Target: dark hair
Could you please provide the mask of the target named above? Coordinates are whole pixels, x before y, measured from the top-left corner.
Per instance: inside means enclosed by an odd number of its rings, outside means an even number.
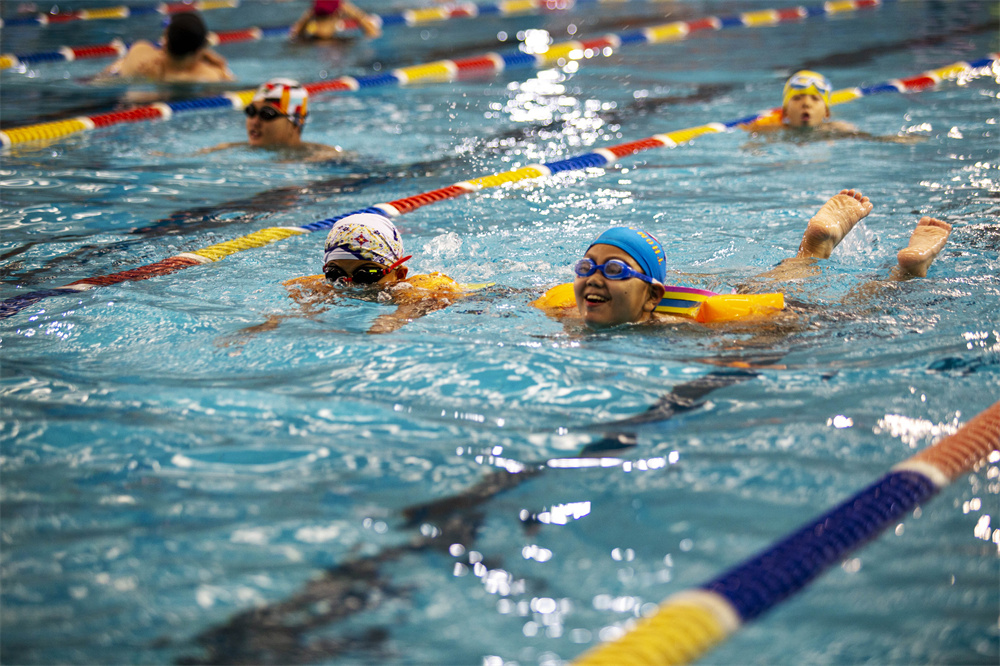
[[[205,45],[207,40],[207,29],[201,18],[196,13],[179,13],[172,17],[166,31],[166,48],[169,54],[176,58],[181,58],[195,53]]]

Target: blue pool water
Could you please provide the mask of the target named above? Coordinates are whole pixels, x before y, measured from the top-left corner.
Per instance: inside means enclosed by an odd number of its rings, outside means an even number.
[[[560,664],[617,633],[668,595],[706,582],[845,499],[1000,399],[999,76],[994,73],[915,94],[872,96],[835,108],[834,114],[877,136],[916,135],[926,140],[906,145],[867,140],[765,142],[735,131],[624,158],[616,167],[567,173],[426,206],[397,219],[415,270],[494,286],[385,336],[364,334],[386,304],[346,300],[304,319],[281,282],[320,270],[322,233],[300,236],[163,277],[49,298],[1,322],[0,461],[1,660],[5,663],[115,663]],[[269,227],[300,225],[472,178],[772,108],[786,76],[800,68],[820,69],[840,88],[902,78],[998,50],[995,3],[912,1],[826,19],[700,34],[673,44],[636,46],[561,69],[515,72],[457,83],[314,97],[305,137],[357,153],[349,164],[295,165],[249,149],[194,155],[198,149],[244,138],[239,112],[212,111],[82,133],[47,144],[25,144],[0,153],[0,299],[134,268]],[[703,658],[705,664],[996,664],[998,655],[1000,466],[992,459]],[[812,305],[795,327],[756,335],[742,327],[633,327],[597,332],[566,329],[528,305],[545,287],[570,279],[568,267],[598,232],[615,224],[638,223],[657,233],[668,249],[670,280],[722,292],[794,254],[807,218],[845,186],[861,189],[876,206],[812,279],[789,287],[794,298]],[[753,1],[592,5],[546,16],[480,19],[396,29],[372,43],[310,49],[272,40],[221,48],[245,89],[274,74],[312,81],[512,47],[519,30],[547,31],[553,40],[774,6]],[[754,379],[716,390],[699,410],[633,428],[639,441],[610,467],[548,468],[444,521],[405,522],[405,508],[472,490],[500,467],[569,456],[601,436],[600,424],[642,413],[671,389],[747,356],[771,359]],[[105,61],[44,64],[1,73],[3,128],[106,111],[154,87],[87,84]],[[886,275],[922,214],[950,221],[955,230],[926,278],[893,285],[870,301],[851,301],[853,290]],[[156,35],[156,19],[135,19],[2,31],[5,53]],[[304,6],[296,1],[204,13],[213,30],[290,23]],[[241,335],[271,315],[289,316],[274,330]],[[355,582],[333,591],[331,569]],[[180,89],[174,97],[218,92]]]

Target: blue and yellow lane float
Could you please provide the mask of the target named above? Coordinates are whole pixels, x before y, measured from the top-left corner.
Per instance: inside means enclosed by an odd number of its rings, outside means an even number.
[[[402,26],[416,26],[455,19],[488,16],[504,17],[565,11],[594,4],[622,4],[633,0],[503,0],[497,3],[476,4],[471,2],[442,4],[437,6],[411,9],[392,14],[372,14],[373,18],[381,27]],[[232,8],[240,7],[240,0],[203,0],[195,2],[161,3],[154,5],[128,5],[87,9],[63,12],[38,13],[0,21],[0,27],[33,26],[46,26],[82,20],[97,20],[120,19],[152,14],[167,15],[182,12]],[[895,0],[841,0],[824,3],[830,6],[830,13],[853,10],[856,5],[874,6]],[[748,19],[765,23],[772,20],[770,13],[775,12],[794,14],[799,8],[764,10],[747,13]],[[342,20],[338,31],[346,32],[358,29],[358,24],[352,20]],[[672,2],[674,0],[642,0],[649,3]]]
[[[305,84],[310,93],[345,93],[373,88],[445,82],[510,70],[550,67],[600,56],[607,57],[624,46],[661,43],[681,40],[696,32],[744,27],[760,27],[877,6],[881,0],[843,0],[812,7],[762,10],[725,17],[714,16],[671,23],[633,31],[553,44],[545,52],[532,54],[516,51],[501,54],[493,52],[457,60],[444,60],[395,69],[388,73],[356,77],[346,77]],[[175,113],[244,107],[254,91],[248,90],[219,96],[150,105],[130,110],[31,125],[0,132],[0,144],[5,147],[36,140],[51,140],[79,132],[121,123],[170,119]],[[92,48],[112,52],[121,52],[125,44],[113,44]],[[0,57],[0,67],[12,66],[13,60],[24,56],[8,55]],[[71,54],[73,49],[64,48],[54,53]]]
[[[1000,461],[1000,401],[971,419],[961,429],[892,468],[888,474],[827,513],[806,524],[777,543],[703,585],[666,598],[654,614],[640,621],[637,626],[623,637],[590,650],[572,662],[576,666],[669,666],[691,663],[756,618],[799,591],[828,568],[899,520],[958,478],[974,470],[982,461]]]
[[[674,147],[703,135],[730,131],[775,115],[781,109],[772,109],[757,114],[723,123],[714,123],[678,130],[615,146],[598,149],[582,155],[548,163],[527,165],[516,169],[464,181],[442,188],[328,218],[298,227],[276,227],[263,229],[247,236],[178,255],[153,264],[110,275],[83,279],[61,287],[27,293],[0,301],[0,319],[9,317],[51,296],[71,294],[122,282],[146,279],[175,272],[184,268],[220,260],[233,253],[264,246],[290,237],[331,228],[338,220],[355,213],[368,212],[392,218],[430,204],[486,189],[542,178],[568,171],[607,167],[632,154],[653,148]],[[945,79],[961,76],[967,79],[980,75],[1000,73],[1000,54],[992,54],[989,58],[968,62],[960,62],[904,79],[895,79],[865,88],[851,88],[835,91],[831,97],[831,104],[844,103],[875,94],[890,92],[911,92],[925,90]],[[242,105],[247,104],[254,91],[246,91]]]
[[[55,11],[47,13],[44,12],[0,20],[0,28],[28,26],[44,26],[55,25],[78,21],[87,21],[117,19],[124,19],[136,16],[153,15],[167,15],[195,11],[201,12],[219,9],[236,8],[240,6],[239,0],[197,0],[192,2],[159,3],[147,5],[113,6],[105,7],[87,8],[63,12]]]
[[[504,0],[497,3],[458,3],[406,10],[395,14],[371,15],[374,23],[383,28],[402,27],[414,27],[461,18],[522,16],[543,13],[547,14],[570,10],[594,4],[619,4],[637,0]],[[116,57],[127,51],[129,44],[114,39],[111,43],[80,46],[64,46],[44,52],[0,54],[0,70],[25,65]],[[153,13],[166,14],[190,10],[194,5],[169,5],[163,4],[155,7],[144,6],[125,6],[57,14],[41,14],[7,21],[7,25],[45,25],[73,20],[94,20],[100,18],[120,18]],[[255,27],[208,33],[208,42],[214,46],[289,36],[291,26]],[[336,32],[346,35],[360,30],[359,24],[353,19],[339,20]],[[640,0],[648,4],[674,0]],[[235,7],[240,3],[233,0],[225,5]]]

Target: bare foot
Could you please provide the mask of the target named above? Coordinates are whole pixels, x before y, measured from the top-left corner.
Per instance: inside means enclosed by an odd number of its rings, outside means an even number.
[[[796,256],[800,258],[828,258],[834,249],[858,222],[870,213],[873,207],[868,198],[861,193],[851,189],[842,191],[827,201],[809,222]]]
[[[898,277],[925,277],[928,269],[945,244],[952,228],[950,224],[937,219],[925,216],[919,220],[911,236],[907,247],[899,251],[897,255],[898,265],[896,273]]]

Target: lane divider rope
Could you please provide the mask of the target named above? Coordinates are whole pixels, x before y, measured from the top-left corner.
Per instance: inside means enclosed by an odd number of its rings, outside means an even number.
[[[893,467],[889,473],[848,500],[799,529],[777,543],[703,585],[672,596],[663,601],[655,614],[642,620],[622,638],[594,648],[573,661],[574,666],[665,666],[688,664],[739,630],[742,626],[805,587],[823,571],[875,537],[959,477],[975,469],[983,461],[1000,462],[1000,401],[971,419],[960,430]]]
[[[281,227],[267,228],[243,237],[172,257],[157,263],[106,276],[83,279],[62,287],[32,292],[0,301],[0,319],[9,317],[51,296],[76,293],[96,287],[165,275],[192,266],[220,260],[236,252],[259,247],[293,236],[331,228],[337,221],[351,214],[366,212],[393,218],[427,205],[484,189],[541,178],[568,171],[611,166],[626,156],[649,149],[666,147],[672,148],[706,134],[727,132],[780,113],[780,109],[770,109],[750,116],[723,123],[716,122],[657,135],[648,138],[604,148],[566,159],[540,164],[526,165],[510,171],[493,174],[460,182],[446,187],[358,210],[297,227]],[[1000,75],[1000,52],[986,58],[970,62],[960,62],[904,79],[895,79],[865,88],[848,88],[835,91],[831,96],[831,104],[841,104],[875,94],[916,92],[927,89],[948,77],[965,76],[969,78],[989,72],[995,76]]]
[[[566,11],[593,4],[620,4],[639,0],[504,0],[497,3],[486,4],[460,3],[408,10],[395,14],[372,15],[373,22],[383,28],[399,26],[412,27],[461,18],[492,17],[506,17]],[[62,46],[45,52],[0,54],[0,70],[13,68],[22,65],[58,62],[70,62],[86,59],[121,57],[131,45],[120,40],[114,40],[106,44],[79,46]],[[275,38],[283,38],[288,36],[291,26],[276,26],[272,27],[251,27],[230,31],[208,32],[208,41],[213,46]],[[337,33],[349,33],[361,28],[353,18],[338,21]],[[115,7],[122,19],[142,8],[142,13],[156,13],[156,8]],[[640,0],[650,4],[658,4],[674,0]],[[88,15],[80,19],[95,18]],[[25,21],[36,21],[34,17]]]
[[[85,21],[115,19],[123,19],[136,16],[153,15],[170,15],[184,12],[197,11],[201,12],[219,9],[236,8],[240,6],[239,0],[197,0],[193,2],[160,3],[149,5],[118,6],[83,9],[67,12],[41,13],[7,19],[0,19],[0,28],[24,26],[46,26],[78,21]]]
[[[709,17],[688,21],[675,22],[633,31],[553,44],[543,53],[531,54],[518,51],[503,54],[491,53],[455,60],[445,60],[395,69],[390,72],[359,77],[346,77],[305,84],[310,94],[323,92],[344,93],[380,87],[446,82],[467,77],[516,69],[561,66],[567,63],[600,56],[607,57],[623,46],[637,44],[651,44],[682,40],[694,32],[742,27],[758,27],[880,6],[883,0],[842,0],[811,7],[763,10],[726,17]],[[0,132],[0,144],[5,147],[37,140],[50,140],[91,129],[120,123],[169,119],[174,113],[246,106],[253,90],[217,96],[145,106],[128,111],[118,111],[92,116],[25,126]]]

